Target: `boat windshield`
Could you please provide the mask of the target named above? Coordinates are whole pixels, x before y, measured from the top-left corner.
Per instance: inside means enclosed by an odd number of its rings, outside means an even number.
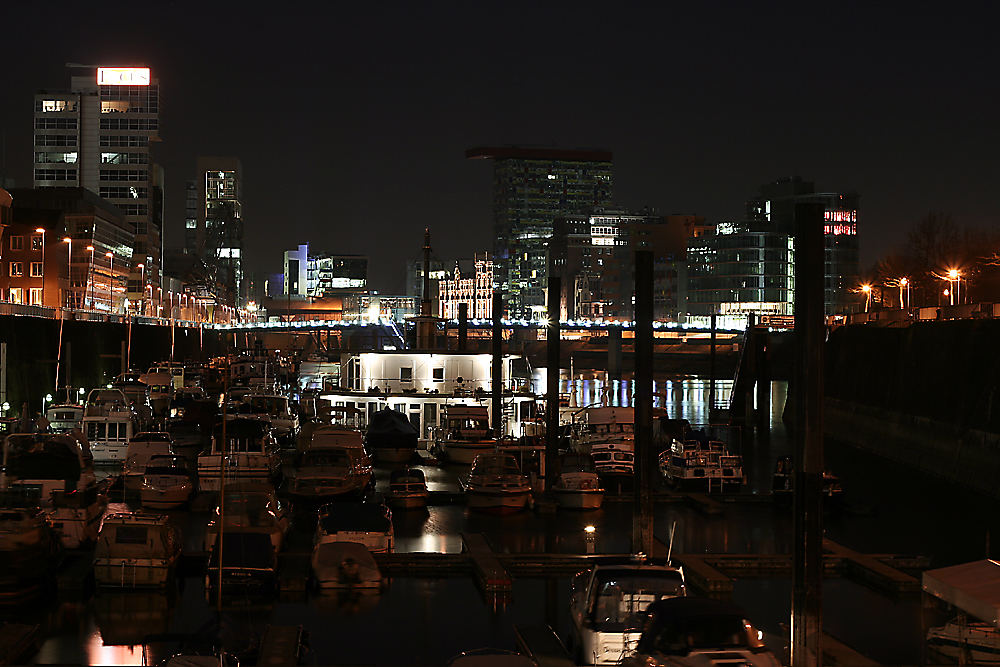
[[[627,628],[642,628],[646,608],[654,601],[684,595],[684,585],[679,573],[675,571],[666,571],[661,574],[650,573],[637,576],[627,573],[610,571],[604,572],[599,571],[594,585],[596,593],[591,611],[593,621],[605,631],[612,630],[623,631]]]
[[[693,650],[704,649],[728,649],[749,646],[746,627],[743,619],[737,616],[723,615],[708,615],[671,618],[665,619],[655,634],[654,643],[655,649],[667,655],[686,655]]]

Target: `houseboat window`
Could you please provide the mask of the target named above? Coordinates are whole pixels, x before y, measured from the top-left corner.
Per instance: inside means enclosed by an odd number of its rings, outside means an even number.
[[[413,382],[413,367],[400,367],[400,382]]]
[[[432,372],[433,374],[433,382],[444,382],[445,377],[444,376],[444,368],[443,367],[439,368],[434,368]]]
[[[138,545],[145,544],[147,540],[147,528],[144,526],[119,526],[115,532],[115,542],[118,544],[129,544]]]
[[[404,404],[394,404],[393,406],[393,410],[394,410],[401,413],[405,413],[406,409],[406,405]]]

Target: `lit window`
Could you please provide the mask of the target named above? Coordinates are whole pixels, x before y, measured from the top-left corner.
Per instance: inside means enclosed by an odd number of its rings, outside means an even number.
[[[11,277],[18,277],[23,276],[23,262],[10,262],[9,272]]]
[[[42,248],[42,236],[39,234],[31,236],[31,247],[32,251],[40,251]]]
[[[29,288],[29,305],[42,305],[42,288]]]
[[[19,304],[23,303],[22,288],[16,287],[12,287],[9,291],[9,300],[13,303]]]
[[[196,229],[197,225],[197,224],[196,220],[191,219],[187,219],[189,220],[186,220],[186,228],[189,229]]]
[[[30,267],[30,277],[43,277],[43,267],[42,262],[31,262]]]

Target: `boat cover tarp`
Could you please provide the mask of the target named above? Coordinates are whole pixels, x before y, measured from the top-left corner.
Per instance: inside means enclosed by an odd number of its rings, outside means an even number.
[[[366,433],[366,442],[371,447],[390,447],[394,448],[411,447],[417,447],[418,433],[405,415],[389,408],[385,408],[372,414],[369,423]]]
[[[233,533],[226,532],[223,539],[223,568],[230,569],[274,570],[276,563],[276,558],[269,533],[251,533],[247,532]],[[218,547],[212,549],[209,569],[218,567]]]
[[[1000,562],[992,560],[981,560],[948,567],[925,571],[922,580],[922,590],[987,623],[1000,627]]]

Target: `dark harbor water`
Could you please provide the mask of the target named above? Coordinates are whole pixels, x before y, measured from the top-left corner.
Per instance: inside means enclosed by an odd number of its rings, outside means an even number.
[[[569,578],[515,578],[511,600],[496,609],[487,604],[470,576],[444,573],[439,577],[393,577],[380,594],[351,599],[312,592],[283,594],[268,603],[233,599],[220,615],[206,602],[201,574],[191,572],[178,577],[177,585],[168,592],[72,594],[0,610],[4,619],[41,624],[45,639],[33,661],[39,664],[151,664],[176,650],[185,636],[219,637],[228,649],[238,652],[250,646],[268,624],[302,625],[310,636],[310,664],[440,665],[459,652],[482,647],[515,648],[514,624],[552,625],[561,637],[569,633]],[[926,555],[939,567],[985,556],[988,534],[1000,535],[997,503],[945,482],[829,440],[826,459],[846,487],[846,508],[824,518],[827,537],[861,552]],[[472,513],[461,505],[432,506],[426,510],[393,513],[397,551],[460,552],[462,532],[482,532],[496,551],[508,553],[543,552],[583,553],[584,526],[595,526],[597,553],[626,553],[630,548],[631,504],[609,501],[595,512],[524,513],[503,517]],[[674,524],[676,553],[790,553],[791,543],[790,509],[775,506],[767,496],[775,459],[792,451],[780,417],[786,387],[774,383],[771,432],[767,437],[730,434],[746,461],[749,483],[736,502],[726,502],[721,515],[708,516],[683,503],[657,503],[655,510],[655,535],[665,543]],[[921,599],[918,595],[890,597],[843,578],[831,578],[824,583],[824,622],[829,635],[884,664],[918,664],[922,655]],[[733,596],[760,628],[779,635],[788,620],[791,585],[787,578],[737,579]],[[688,380],[657,385],[657,406],[697,424],[707,423],[708,382]],[[198,551],[208,512],[176,512],[171,515],[184,532],[187,548]],[[599,401],[605,386],[592,377],[566,389],[578,391],[577,406]],[[431,489],[456,489],[456,469],[425,468]],[[622,382],[606,391],[615,403],[627,404],[632,387]],[[292,542],[308,544],[310,526],[295,526]],[[720,383],[716,399],[720,406],[728,400],[728,384]],[[380,470],[381,485],[388,475]]]

